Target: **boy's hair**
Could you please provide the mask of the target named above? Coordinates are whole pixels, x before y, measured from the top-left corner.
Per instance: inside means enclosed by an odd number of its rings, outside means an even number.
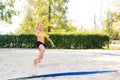
[[[39,26],[40,23],[45,24],[42,22],[40,22],[36,25]]]

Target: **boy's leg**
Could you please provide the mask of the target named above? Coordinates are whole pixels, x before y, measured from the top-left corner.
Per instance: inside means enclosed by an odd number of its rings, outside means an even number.
[[[42,60],[42,59],[44,55],[45,49],[44,45],[40,45],[39,47],[40,51],[39,50],[38,60]]]
[[[39,48],[39,52],[38,56],[34,61],[35,66],[37,63],[41,61],[44,55],[45,49],[44,45],[40,45]]]

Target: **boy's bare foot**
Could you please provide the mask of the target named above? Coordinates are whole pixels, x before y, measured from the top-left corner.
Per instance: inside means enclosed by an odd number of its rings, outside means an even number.
[[[40,61],[41,60],[34,60],[34,65],[38,65],[36,64],[40,62]]]

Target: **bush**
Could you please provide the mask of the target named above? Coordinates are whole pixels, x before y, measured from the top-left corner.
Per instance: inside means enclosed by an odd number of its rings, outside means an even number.
[[[0,48],[34,48],[37,46],[35,45],[36,37],[34,35],[0,35]]]
[[[99,49],[106,45],[106,44],[110,44],[109,43],[110,38],[106,35],[91,34],[87,35],[83,34],[75,34],[77,35],[73,34],[64,35],[60,34],[53,34],[49,36],[53,39],[53,41],[55,44],[57,48],[68,49]],[[50,43],[49,45],[48,41],[46,41],[47,47],[50,47]]]
[[[109,36],[105,35],[95,34],[63,34],[65,35],[61,34],[50,34],[50,38],[51,38],[58,49],[99,49],[101,48],[107,44],[109,44],[110,39]],[[28,35],[0,35],[0,48],[36,48],[36,37],[32,34]],[[46,48],[51,48],[51,44],[46,40]]]

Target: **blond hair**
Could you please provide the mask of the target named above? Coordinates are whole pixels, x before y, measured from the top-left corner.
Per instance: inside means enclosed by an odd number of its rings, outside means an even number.
[[[40,22],[36,25],[39,26],[40,23],[45,24],[42,22]]]

